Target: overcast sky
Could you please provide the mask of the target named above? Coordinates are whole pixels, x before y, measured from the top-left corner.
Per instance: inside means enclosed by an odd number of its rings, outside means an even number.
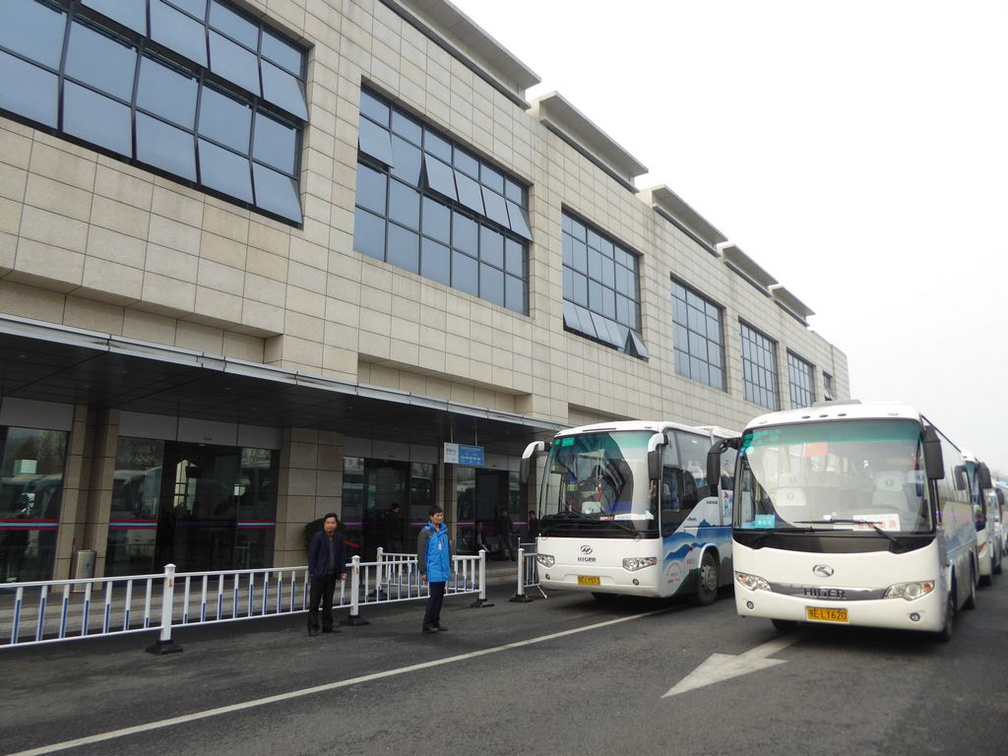
[[[962,448],[972,451],[1008,477],[1007,412],[1004,388],[1008,385],[1008,351],[1004,334],[1008,295],[1005,222],[1008,217],[1008,0],[849,0],[845,3],[803,0],[452,0],[462,11],[539,75],[543,82],[528,93],[530,98],[556,90],[649,169],[637,188],[666,184],[814,311],[811,327],[848,355],[852,396],[867,401],[896,399],[914,404]]]

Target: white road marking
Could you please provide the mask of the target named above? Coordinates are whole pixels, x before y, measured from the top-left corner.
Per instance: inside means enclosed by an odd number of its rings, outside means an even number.
[[[614,619],[547,635],[459,655],[311,687],[271,696],[147,723],[13,753],[7,756],[34,756],[53,753],[77,747],[111,740],[145,732],[232,713],[328,691],[401,675],[515,649],[643,618],[668,611],[668,607],[648,612]]]
[[[786,648],[798,640],[800,635],[792,632],[769,641],[740,655],[713,654],[701,665],[661,697],[666,698],[728,679],[782,664],[785,660],[769,659],[767,657]]]

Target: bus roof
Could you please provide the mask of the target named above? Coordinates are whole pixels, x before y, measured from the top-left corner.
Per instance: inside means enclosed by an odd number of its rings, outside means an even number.
[[[634,431],[651,431],[657,433],[669,428],[695,432],[700,431],[717,436],[731,437],[739,435],[738,432],[721,428],[717,426],[693,426],[679,422],[667,420],[631,420],[629,421],[616,421],[592,424],[565,429],[560,431],[556,434],[557,438],[586,433],[613,431],[617,432]]]
[[[747,429],[764,426],[805,423],[825,420],[848,419],[906,419],[923,422],[923,418],[919,411],[909,405],[897,402],[886,402],[864,403],[855,400],[848,402],[825,402],[817,403],[811,407],[767,413],[756,417],[747,424]]]

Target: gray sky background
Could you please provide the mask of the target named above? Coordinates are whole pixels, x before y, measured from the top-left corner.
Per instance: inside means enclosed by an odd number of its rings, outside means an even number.
[[[1003,335],[1008,291],[1005,226],[1008,202],[1008,0],[851,0],[841,3],[796,0],[453,0],[456,6],[539,75],[543,83],[529,92],[530,98],[556,89],[651,171],[636,181],[639,188],[666,184],[818,314],[809,319],[813,328],[848,355],[852,396],[866,401],[899,400],[914,404],[962,448],[972,451],[1008,477],[1005,387],[1008,383],[1008,352]]]

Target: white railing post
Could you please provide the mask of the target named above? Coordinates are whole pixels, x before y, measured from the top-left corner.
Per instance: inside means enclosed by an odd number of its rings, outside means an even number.
[[[524,588],[525,551],[519,542],[518,554],[517,585],[516,594],[509,600],[512,602],[527,603],[533,600],[526,594]]]
[[[381,600],[382,585],[384,584],[385,577],[384,548],[380,546],[377,549],[376,558],[377,566],[376,587],[375,592],[377,600]]]
[[[351,570],[348,579],[351,580],[351,597],[350,612],[347,618],[339,623],[343,625],[356,626],[370,624],[360,616],[359,608],[360,598],[360,587],[361,561],[359,555],[354,555],[351,560]]]
[[[165,568],[162,592],[162,602],[161,625],[159,640],[153,645],[147,648],[147,652],[158,655],[181,652],[182,648],[174,644],[171,639],[171,633],[174,595],[174,584],[176,568],[175,564],[166,564]]]
[[[479,554],[479,565],[478,569],[479,591],[477,597],[470,606],[472,608],[483,608],[492,607],[494,603],[487,601],[486,586],[486,551],[480,549]]]

